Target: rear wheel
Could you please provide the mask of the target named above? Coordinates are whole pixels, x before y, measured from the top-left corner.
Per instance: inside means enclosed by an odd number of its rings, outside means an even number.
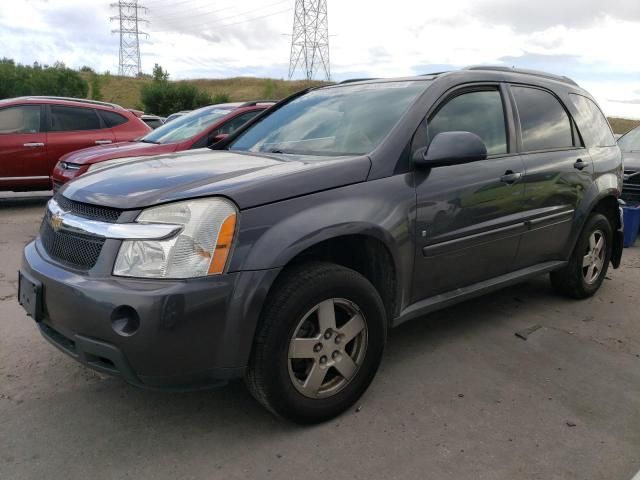
[[[599,289],[606,275],[612,252],[612,230],[609,220],[602,214],[594,213],[589,218],[577,242],[573,253],[568,264],[562,269],[551,273],[552,286],[561,293],[579,299],[590,297]]]
[[[296,266],[285,272],[269,296],[263,313],[246,379],[249,389],[258,401],[274,413],[300,423],[314,423],[330,419],[350,407],[364,392],[375,375],[381,359],[386,338],[385,312],[380,296],[368,280],[355,271],[333,264],[314,262]]]

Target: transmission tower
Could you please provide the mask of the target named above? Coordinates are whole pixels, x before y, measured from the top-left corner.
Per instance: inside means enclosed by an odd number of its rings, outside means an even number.
[[[115,33],[119,33],[120,39],[119,62],[119,75],[124,76],[136,76],[141,73],[140,44],[139,39],[140,35],[148,37],[149,35],[139,30],[139,23],[149,22],[140,16],[148,13],[148,8],[138,4],[138,0],[120,0],[116,3],[112,3],[111,6],[117,8],[118,16],[111,17],[111,21],[119,21],[119,28],[111,32]]]
[[[327,0],[296,0],[295,4],[294,21],[291,48],[289,71],[289,79],[292,79],[298,69],[303,69],[306,80],[312,80],[318,71],[322,72],[326,81],[330,80],[329,40],[328,25]]]

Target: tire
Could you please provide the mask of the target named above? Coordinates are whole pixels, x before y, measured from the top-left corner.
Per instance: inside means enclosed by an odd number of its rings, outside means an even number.
[[[333,418],[346,410],[358,400],[370,384],[379,366],[386,341],[386,316],[383,303],[377,291],[367,279],[355,271],[331,263],[308,262],[291,267],[279,278],[266,300],[256,335],[252,355],[245,379],[248,389],[257,400],[274,414],[302,424],[318,423]],[[335,329],[323,327],[331,326],[331,311],[333,311]]]
[[[609,219],[600,213],[592,213],[588,219],[578,240],[567,265],[561,269],[550,274],[552,286],[560,293],[576,299],[583,299],[594,295],[600,287],[606,275],[611,257],[613,242],[613,234]],[[604,244],[600,250],[590,258],[586,257],[593,252],[593,241],[598,242],[601,237]],[[591,265],[595,266],[594,270],[590,270]],[[596,264],[600,266],[595,268]]]

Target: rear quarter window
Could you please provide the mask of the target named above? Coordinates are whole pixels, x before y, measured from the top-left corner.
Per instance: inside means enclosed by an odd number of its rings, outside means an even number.
[[[602,147],[615,146],[616,142],[608,122],[598,106],[593,101],[586,97],[578,94],[570,94],[569,96],[577,111],[576,122],[585,142],[589,146]]]
[[[105,123],[109,127],[115,127],[124,124],[129,120],[124,116],[114,112],[102,110],[97,110]]]

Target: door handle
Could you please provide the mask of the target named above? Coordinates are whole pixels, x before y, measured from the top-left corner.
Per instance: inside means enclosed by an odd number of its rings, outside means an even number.
[[[112,143],[112,140],[97,140],[96,139],[95,144],[99,145],[110,144]]]
[[[44,147],[45,145],[44,143],[40,142],[29,142],[22,145],[27,148],[35,148]]]
[[[575,163],[573,165],[574,168],[581,171],[586,167],[588,166],[588,163],[585,162],[581,159],[577,159]]]
[[[511,170],[507,170],[504,175],[500,177],[501,182],[509,184],[512,184],[516,182],[522,177],[522,173],[520,172],[514,172]]]

